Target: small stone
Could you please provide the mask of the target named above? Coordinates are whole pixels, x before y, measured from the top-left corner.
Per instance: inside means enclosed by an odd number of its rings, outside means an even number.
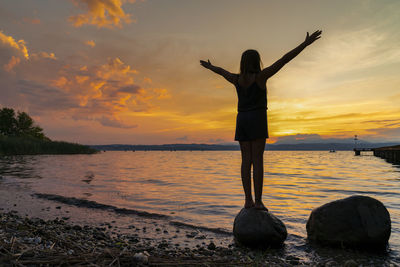
[[[325,263],[325,267],[331,267],[338,266],[338,263],[332,260],[330,261],[329,261]]]
[[[158,247],[158,248],[163,249],[161,248],[166,248],[170,245],[168,243],[164,242],[163,242],[159,244]]]
[[[294,265],[298,265],[300,260],[299,258],[295,256],[290,255],[286,257],[286,260],[289,264]]]
[[[169,232],[166,230],[164,230],[163,233],[166,234]]]
[[[347,260],[344,265],[344,267],[357,267],[358,265],[356,261],[352,260]]]
[[[186,237],[191,238],[195,237],[197,234],[198,233],[194,231],[190,233],[188,233],[187,232]]]
[[[150,255],[150,253],[146,251],[143,251],[143,254],[149,257]]]
[[[147,264],[148,262],[148,256],[147,256],[143,253],[139,252],[141,253],[135,253],[133,257],[133,259],[135,262],[144,263],[142,264]]]
[[[159,228],[154,229],[158,232],[159,231],[161,231],[161,229]]]
[[[77,230],[78,231],[82,230],[82,227],[78,225],[74,225],[72,228],[73,230]]]
[[[215,250],[216,249],[216,245],[212,242],[210,242],[210,244],[206,247],[210,250]]]

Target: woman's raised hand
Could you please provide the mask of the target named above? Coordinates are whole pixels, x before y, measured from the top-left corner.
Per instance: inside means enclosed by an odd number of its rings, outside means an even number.
[[[304,42],[307,46],[311,44],[318,39],[322,37],[321,36],[322,31],[320,30],[318,30],[316,31],[310,35],[309,36],[309,32],[308,31]]]
[[[207,61],[200,60],[200,64],[204,67],[208,69],[209,67],[210,69],[211,63],[208,59]]]

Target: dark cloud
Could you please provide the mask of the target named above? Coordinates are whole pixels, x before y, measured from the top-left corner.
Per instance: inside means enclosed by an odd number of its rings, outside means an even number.
[[[19,80],[16,84],[16,88],[18,91],[18,95],[23,98],[32,115],[42,115],[49,112],[62,111],[70,111],[68,110],[79,108],[79,106],[73,98],[68,94],[54,87],[36,83],[31,81]]]
[[[103,116],[97,120],[99,122],[104,126],[112,127],[117,128],[130,129],[138,127],[138,125],[132,125],[126,124],[119,120],[114,118],[111,118],[107,116]]]
[[[117,90],[118,92],[131,93],[133,94],[138,92],[138,91],[141,87],[137,85],[129,85],[131,86],[127,86],[120,88]]]

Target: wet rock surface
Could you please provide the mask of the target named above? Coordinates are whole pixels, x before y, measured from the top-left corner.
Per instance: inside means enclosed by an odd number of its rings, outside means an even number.
[[[260,246],[265,247],[278,247],[282,245],[287,236],[287,231],[284,223],[271,213],[267,211],[254,209],[254,208],[247,209],[243,208],[235,218],[234,222],[233,231],[235,239],[240,243],[247,246],[254,247]]]
[[[365,196],[354,196],[347,198],[331,202],[315,209],[311,213],[306,225],[308,238],[311,241],[326,245],[364,249],[375,249],[384,250],[387,246],[391,231],[391,225],[390,214],[381,202],[373,198]]]

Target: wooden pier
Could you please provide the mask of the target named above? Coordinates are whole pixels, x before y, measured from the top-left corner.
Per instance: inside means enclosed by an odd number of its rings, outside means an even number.
[[[368,151],[374,151],[374,149],[372,148],[356,148],[352,149],[354,150],[356,156],[360,156],[361,154],[361,152]]]
[[[393,163],[400,164],[400,145],[396,145],[398,146],[392,146],[376,148],[354,148],[353,151],[354,151],[356,156],[360,156],[361,152],[368,151],[372,151],[374,156],[376,156],[382,158],[391,163]]]
[[[374,156],[380,157],[391,163],[393,163],[400,164],[400,145],[396,145],[398,146],[394,146],[375,148],[373,150]]]

